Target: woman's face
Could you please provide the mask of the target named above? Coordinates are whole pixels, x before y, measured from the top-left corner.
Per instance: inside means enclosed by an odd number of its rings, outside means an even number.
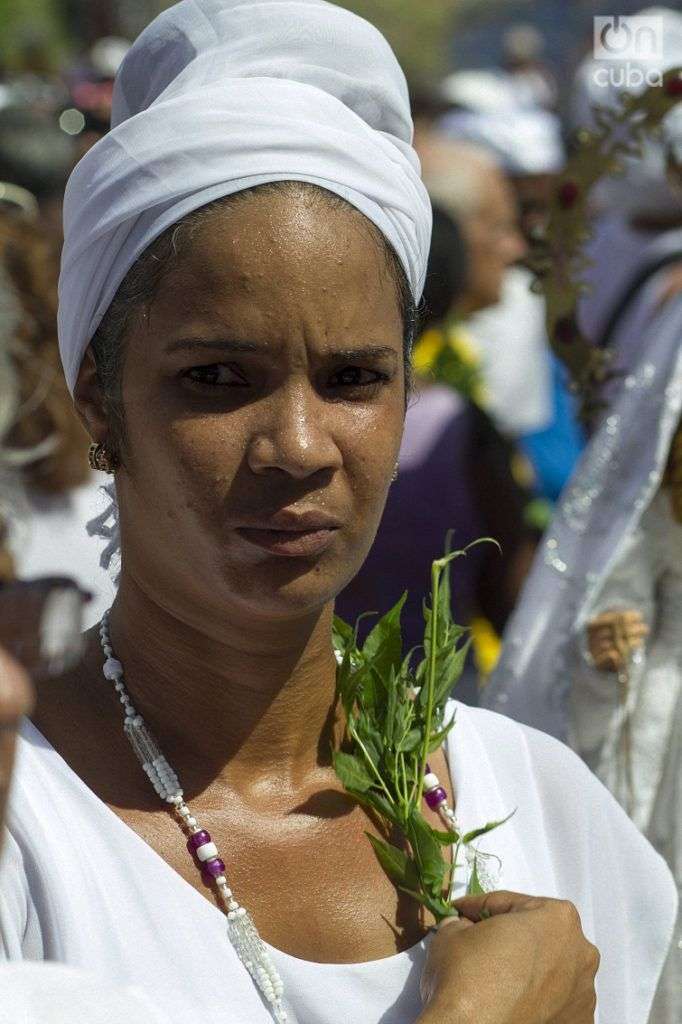
[[[122,391],[126,430],[125,468],[117,474],[125,573],[164,602],[204,611],[211,603],[220,614],[231,606],[255,616],[282,618],[313,611],[334,597],[361,566],[375,536],[399,450],[405,407],[402,325],[397,294],[385,258],[359,213],[329,206],[309,194],[255,194],[231,208],[217,209],[187,242],[145,314],[139,316],[127,336]]]

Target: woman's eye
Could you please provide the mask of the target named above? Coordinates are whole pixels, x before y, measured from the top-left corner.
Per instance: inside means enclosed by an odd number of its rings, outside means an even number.
[[[183,377],[196,383],[212,386],[224,386],[243,387],[248,386],[248,382],[239,368],[229,364],[211,364],[193,367],[183,373]]]
[[[379,371],[373,370],[368,370],[360,367],[348,366],[336,372],[332,377],[329,386],[334,387],[365,387],[382,383],[389,380],[388,375]]]

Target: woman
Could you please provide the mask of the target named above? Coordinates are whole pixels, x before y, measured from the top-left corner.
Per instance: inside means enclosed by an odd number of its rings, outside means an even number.
[[[6,956],[56,959],[141,986],[174,1022],[198,1015],[209,1021],[392,1021],[586,1024],[594,1018],[595,951],[582,935],[571,897],[579,904],[584,929],[602,949],[602,1019],[644,1024],[669,932],[671,885],[662,863],[580,763],[558,745],[498,718],[459,707],[456,740],[432,762],[443,780],[451,770],[461,823],[520,807],[496,839],[507,885],[550,899],[501,892],[460,904],[467,920],[441,929],[424,970],[428,920],[384,878],[364,835],[377,825],[343,793],[330,766],[329,748],[340,729],[330,631],[334,596],[361,565],[374,536],[398,453],[406,398],[406,355],[427,259],[430,212],[409,144],[410,125],[405,84],[385,41],[362,20],[323,2],[233,3],[192,0],[163,14],[132,48],[116,84],[114,130],[80,163],[66,195],[60,336],[67,379],[96,448],[96,463],[115,471],[122,553],[120,589],[108,621],[90,636],[82,667],[40,693],[33,721],[23,733],[9,823],[0,922]],[[244,951],[241,906],[248,907],[265,943]],[[122,728],[123,717],[158,791],[171,801],[158,801],[139,769]],[[165,757],[150,749],[144,722],[158,735]],[[607,836],[594,837],[594,820],[608,822]],[[208,888],[193,860],[207,864]]]

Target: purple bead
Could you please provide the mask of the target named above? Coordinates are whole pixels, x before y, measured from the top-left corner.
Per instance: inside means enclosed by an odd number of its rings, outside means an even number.
[[[207,861],[202,864],[202,877],[205,883],[209,884],[216,878],[225,874],[225,863],[219,858],[214,858]]]
[[[210,842],[211,842],[211,836],[207,831],[202,830],[190,836],[187,842],[187,850],[193,855],[195,855],[198,848]]]
[[[435,810],[443,803],[447,801],[447,795],[445,791],[442,787],[438,787],[424,794],[426,802],[431,809]]]

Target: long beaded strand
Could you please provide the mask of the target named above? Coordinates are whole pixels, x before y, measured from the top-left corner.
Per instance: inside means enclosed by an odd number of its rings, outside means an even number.
[[[224,863],[209,833],[201,827],[185,802],[177,774],[170,765],[143,719],[132,703],[123,680],[123,665],[115,658],[109,635],[109,616],[107,611],[102,619],[99,632],[104,658],[103,675],[113,683],[125,712],[124,731],[135,753],[158,796],[167,803],[187,836],[187,847],[201,871],[204,883],[214,885],[227,917],[229,938],[238,956],[263,995],[277,1024],[285,1024],[288,1018],[282,1002],[283,984],[252,919],[244,907],[239,904],[228,885]]]

